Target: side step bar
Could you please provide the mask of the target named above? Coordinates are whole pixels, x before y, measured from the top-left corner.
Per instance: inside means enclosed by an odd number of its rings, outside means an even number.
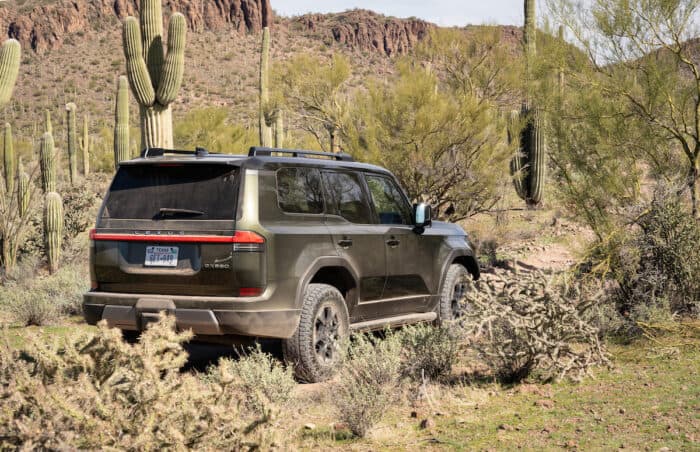
[[[354,332],[358,332],[378,330],[384,329],[388,327],[396,327],[404,325],[422,322],[430,322],[437,319],[437,312],[429,312],[427,313],[416,313],[399,316],[361,322],[350,324],[350,330]]]

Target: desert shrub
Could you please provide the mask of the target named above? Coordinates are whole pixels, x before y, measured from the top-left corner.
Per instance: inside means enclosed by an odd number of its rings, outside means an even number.
[[[633,321],[665,320],[676,314],[697,314],[700,309],[700,255],[697,248],[700,241],[700,224],[686,208],[676,192],[662,187],[658,189],[653,200],[643,213],[636,218],[637,232],[628,240],[622,243],[618,252],[619,267],[616,278],[620,286],[616,294],[618,309]]]
[[[450,375],[453,365],[457,361],[459,349],[462,339],[458,328],[442,327],[435,327],[428,325],[418,325],[405,328],[400,335],[403,347],[402,374],[420,382],[423,378],[434,380],[444,379]]]
[[[0,286],[0,308],[9,312],[12,316],[14,321],[22,325],[46,325],[54,322],[62,315],[78,315],[82,313],[82,296],[89,287],[87,269],[82,266],[67,266],[60,269],[55,274],[44,277],[37,277],[36,259],[28,259],[28,263],[21,262],[16,271],[13,279],[8,279],[4,285]]]
[[[373,425],[379,421],[386,409],[398,396],[397,388],[400,381],[401,355],[401,342],[398,336],[390,334],[383,340],[360,335],[355,337],[347,352],[347,356],[338,377],[339,381],[331,389],[333,393],[331,399],[341,421],[346,424],[353,434],[360,437],[364,437]]]
[[[531,377],[543,381],[559,380],[568,377],[575,381],[581,379],[593,365],[609,363],[607,354],[599,339],[597,329],[585,319],[585,314],[594,303],[592,299],[583,295],[577,288],[557,287],[544,275],[535,273],[510,280],[503,278],[484,279],[475,283],[468,279],[467,284],[474,286],[467,291],[467,298],[470,308],[465,314],[465,326],[471,339],[471,345],[499,380],[506,383],[512,383]]]
[[[292,368],[283,366],[281,362],[270,355],[262,351],[259,345],[250,351],[242,353],[238,360],[222,360],[219,366],[226,367],[235,377],[235,384],[239,392],[243,395],[246,409],[256,415],[267,415],[267,410],[273,407],[280,409],[284,408],[291,399],[293,391],[296,385]]]
[[[174,319],[170,317],[149,328],[142,336],[140,342],[132,346],[124,342],[119,331],[101,324],[97,333],[77,333],[53,342],[30,336],[28,346],[21,351],[10,348],[6,343],[0,346],[0,396],[4,402],[0,414],[0,440],[2,448],[155,450],[216,449],[237,450],[253,448],[266,440],[266,419],[260,419],[248,426],[242,423],[237,407],[240,402],[239,393],[232,388],[236,378],[225,365],[209,369],[207,379],[192,373],[179,373],[188,357],[181,344],[191,338],[190,333],[175,333]]]

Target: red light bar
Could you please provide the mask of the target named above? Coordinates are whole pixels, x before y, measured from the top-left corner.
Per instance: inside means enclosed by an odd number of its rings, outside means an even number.
[[[264,289],[260,288],[243,287],[239,289],[239,296],[244,297],[255,297],[261,295]]]
[[[247,231],[236,231],[233,236],[203,235],[170,235],[148,234],[101,233],[92,229],[90,232],[90,239],[97,241],[114,241],[137,242],[183,243],[252,243],[261,244],[265,242],[264,238],[255,232]]]

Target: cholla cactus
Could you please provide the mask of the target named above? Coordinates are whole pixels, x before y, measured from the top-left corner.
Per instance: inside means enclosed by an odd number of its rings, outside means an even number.
[[[60,195],[55,192],[51,192],[46,195],[44,218],[46,253],[49,265],[50,272],[53,273],[58,270],[61,251],[63,229],[64,225],[63,203]]]
[[[80,140],[80,147],[82,155],[83,165],[83,173],[86,177],[90,172],[89,155],[90,148],[89,125],[88,126],[89,119],[87,114],[83,116],[83,127],[82,136]]]
[[[77,106],[73,103],[69,103],[65,106],[67,114],[67,147],[69,166],[69,176],[71,185],[74,185],[77,181],[78,176],[77,159],[76,114]]]
[[[269,101],[269,77],[270,43],[270,31],[268,27],[264,27],[263,32],[260,63],[259,78],[259,124],[260,142],[261,146],[270,147],[272,144],[272,132],[266,112]]]
[[[171,103],[177,98],[184,71],[184,55],[186,32],[186,21],[182,14],[176,13],[171,16],[168,33],[168,51],[165,57],[163,49],[163,29],[161,0],[141,0],[140,5],[140,23],[135,17],[129,17],[125,20],[123,28],[123,41],[127,74],[133,92],[140,106],[142,138],[142,148],[173,148],[173,139]]]
[[[12,39],[6,40],[0,49],[0,106],[8,103],[12,95],[19,71],[21,51],[21,47],[18,41]]]
[[[42,188],[44,193],[55,192],[57,187],[56,182],[57,175],[56,174],[55,153],[53,135],[47,131],[41,138],[40,149],[40,165],[42,177]]]
[[[118,84],[118,90],[116,98],[115,113],[114,144],[114,156],[115,170],[121,162],[129,159],[129,142],[130,138],[129,123],[129,111],[128,82],[127,77],[120,76]]]
[[[16,165],[11,125],[6,122],[4,133],[4,142],[3,151],[4,169],[5,187],[7,192],[11,194],[14,190],[15,177],[16,171]]]

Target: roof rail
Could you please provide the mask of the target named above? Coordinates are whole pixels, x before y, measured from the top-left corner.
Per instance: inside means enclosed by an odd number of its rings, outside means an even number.
[[[192,155],[196,157],[205,157],[209,155],[209,153],[207,149],[201,147],[197,147],[194,151],[182,150],[175,150],[159,148],[148,148],[144,149],[141,153],[141,158],[148,158],[159,157],[163,156],[167,154],[176,155]]]
[[[339,161],[353,162],[354,161],[353,157],[345,153],[334,153],[302,150],[284,149],[265,147],[251,147],[249,151],[249,157],[273,156],[273,154],[288,154],[294,157],[298,157],[302,158],[307,157],[324,157]]]

